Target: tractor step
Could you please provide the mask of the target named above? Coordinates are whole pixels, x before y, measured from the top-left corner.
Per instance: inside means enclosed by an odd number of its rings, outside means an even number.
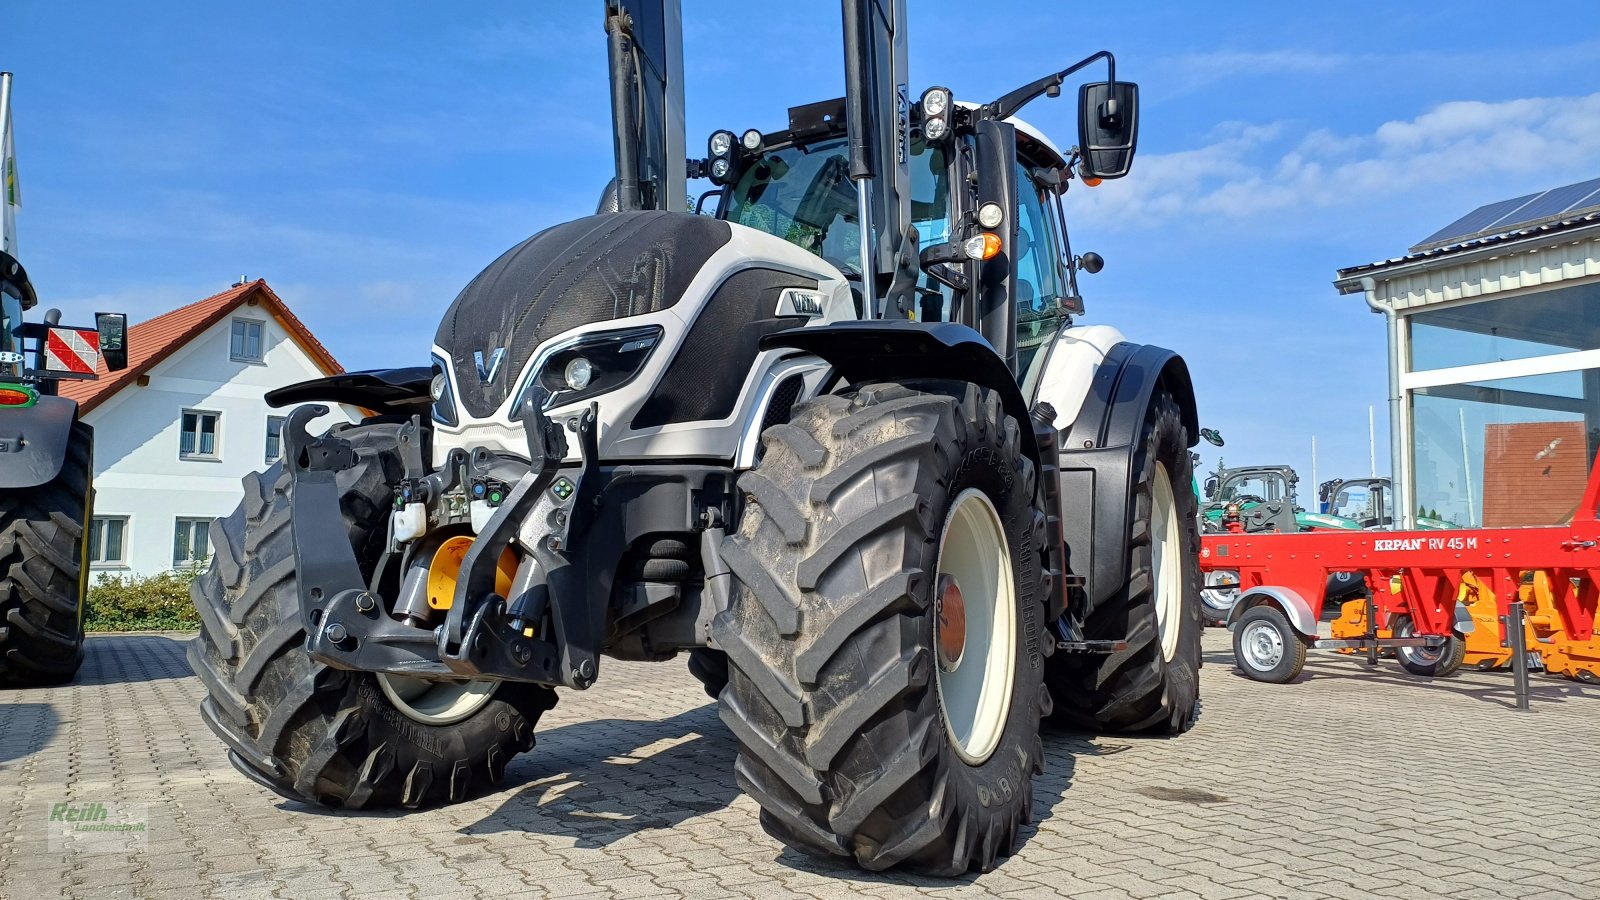
[[[1360,638],[1344,639],[1318,638],[1309,645],[1315,649],[1367,649],[1375,647],[1384,649],[1408,647],[1435,649],[1445,644],[1448,637],[1441,635],[1424,635],[1413,637],[1391,638]]]

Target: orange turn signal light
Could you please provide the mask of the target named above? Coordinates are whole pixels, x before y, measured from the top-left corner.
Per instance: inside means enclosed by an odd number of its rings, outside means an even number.
[[[1102,179],[1097,177],[1083,176],[1082,180],[1085,186],[1090,187],[1097,187],[1102,183]]]
[[[29,393],[19,390],[6,388],[8,389],[0,389],[0,406],[20,406],[29,404],[32,398]]]
[[[983,232],[966,240],[963,245],[963,250],[966,256],[970,259],[982,261],[991,259],[1001,251],[1002,245],[1001,239],[998,235],[988,232]]]

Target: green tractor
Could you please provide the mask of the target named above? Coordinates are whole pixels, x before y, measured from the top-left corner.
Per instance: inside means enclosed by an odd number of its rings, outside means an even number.
[[[37,305],[36,293],[22,265],[8,253],[0,252],[0,685],[62,684],[73,677],[83,657],[83,615],[88,576],[86,528],[92,516],[93,429],[79,419],[76,402],[55,395],[59,380],[95,378],[98,357],[113,371],[126,367],[126,315],[99,313],[96,329],[61,327],[59,310],[46,311],[42,322],[24,323],[23,313]]]
[[[1389,477],[1362,477],[1351,479],[1336,479],[1324,482],[1319,487],[1320,510],[1326,515],[1354,522],[1361,528],[1386,530],[1395,528],[1395,497]],[[1460,528],[1459,524],[1438,517],[1417,516],[1411,530],[1444,530]]]
[[[1308,511],[1299,505],[1296,490],[1300,478],[1292,467],[1279,465],[1227,468],[1208,478],[1205,485],[1206,503],[1202,510],[1203,530],[1208,534],[1228,531],[1227,522],[1236,520],[1246,533],[1269,532],[1291,533],[1313,531],[1360,530],[1363,526],[1355,520],[1325,513]]]

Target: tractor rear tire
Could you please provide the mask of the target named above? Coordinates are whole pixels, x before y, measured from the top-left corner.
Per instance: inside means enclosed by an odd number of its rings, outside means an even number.
[[[1431,651],[1424,648],[1395,647],[1394,655],[1397,662],[1407,673],[1419,677],[1449,677],[1457,674],[1463,664],[1466,653],[1466,640],[1459,635],[1451,635],[1441,650]],[[1416,635],[1410,616],[1400,616],[1394,621],[1393,634],[1397,637],[1410,637]]]
[[[945,875],[991,869],[1013,846],[1031,815],[1032,777],[1043,769],[1041,655],[1046,599],[1034,466],[1022,451],[1020,423],[1004,414],[998,393],[960,382],[927,380],[870,385],[796,406],[791,422],[765,430],[763,459],[738,482],[747,500],[740,528],[723,544],[723,556],[735,575],[732,603],[713,623],[712,640],[727,656],[731,678],[720,698],[720,715],[738,740],[737,781],[759,803],[766,832],[801,852],[847,858],[872,871],[899,865]]]
[[[461,800],[502,779],[510,758],[534,746],[534,724],[557,700],[553,691],[540,686],[504,683],[471,714],[447,724],[431,724],[397,706],[394,691],[373,674],[336,669],[313,661],[306,651],[290,523],[290,478],[281,463],[243,478],[244,499],[239,509],[211,525],[212,565],[190,590],[203,626],[188,648],[189,662],[209,694],[201,703],[202,718],[231,749],[229,760],[247,777],[287,798],[336,808],[416,807]],[[362,567],[370,571],[383,547],[393,482],[401,476],[396,425],[370,424],[334,429],[357,450],[357,464],[337,474],[344,524]]]
[[[35,488],[0,490],[0,685],[41,686],[69,683],[82,663],[84,638],[83,619],[88,583],[86,527],[92,516],[92,427],[76,420],[72,427],[62,468],[50,482]]]
[[[1194,493],[1186,488],[1192,481],[1192,465],[1181,407],[1169,391],[1160,389],[1147,409],[1132,472],[1134,480],[1128,501],[1127,578],[1125,585],[1086,613],[1082,631],[1086,640],[1127,640],[1127,649],[1104,655],[1057,653],[1047,661],[1045,678],[1054,706],[1054,722],[1090,732],[1178,734],[1189,730],[1198,718],[1202,628],[1199,561],[1199,536]]]

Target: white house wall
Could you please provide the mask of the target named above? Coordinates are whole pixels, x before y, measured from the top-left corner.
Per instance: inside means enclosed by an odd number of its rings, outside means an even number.
[[[265,309],[242,306],[148,371],[148,385],[131,384],[84,416],[95,429],[95,516],[127,516],[125,566],[94,566],[95,570],[146,576],[171,569],[175,526],[177,518],[208,518],[228,515],[242,500],[241,477],[265,468],[266,417],[287,415],[287,411],[268,408],[262,396],[268,390],[325,374]],[[179,459],[181,413],[188,408],[221,413],[217,459]],[[263,363],[236,362],[230,358],[231,321],[238,317],[263,322]],[[339,406],[312,426],[316,432],[338,421],[355,421],[361,416],[355,408]]]

